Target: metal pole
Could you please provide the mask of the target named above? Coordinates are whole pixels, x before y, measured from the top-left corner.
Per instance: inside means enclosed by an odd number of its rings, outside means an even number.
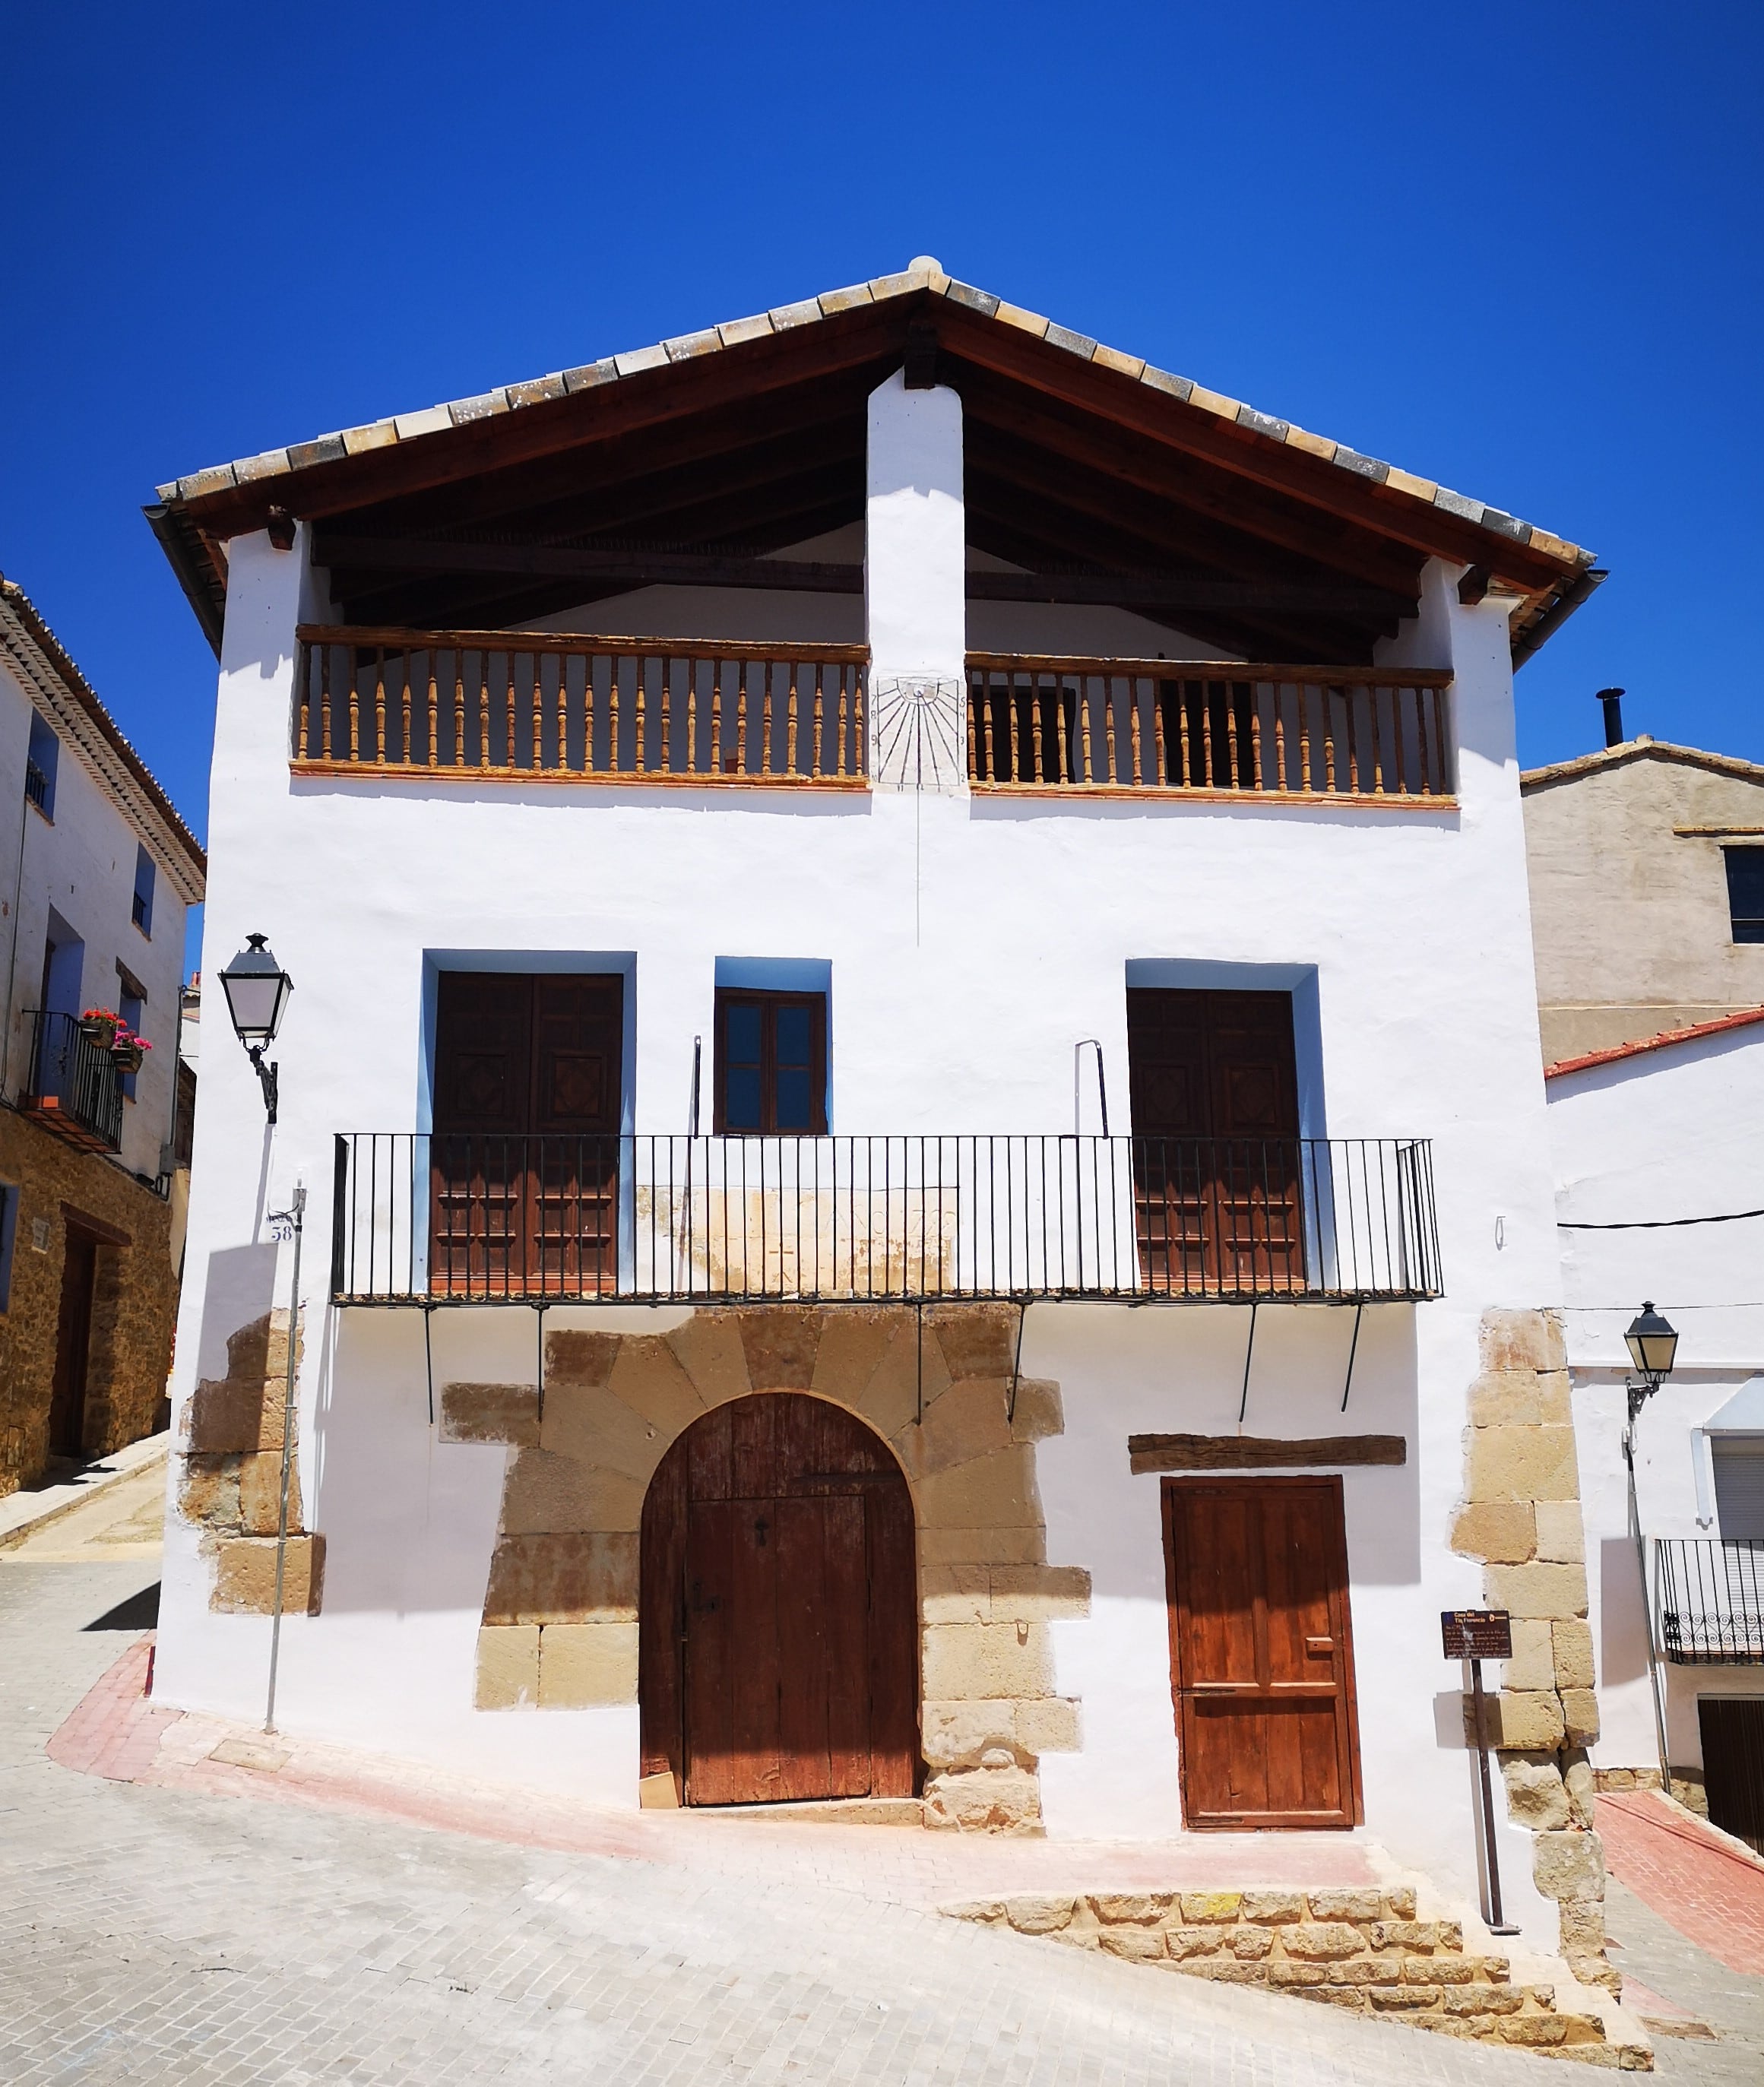
[[[1519,1930],[1504,1923],[1496,1840],[1496,1825],[1484,1722],[1484,1692],[1480,1658],[1471,1659],[1474,1722],[1478,1760],[1484,1842],[1488,1866],[1489,1929],[1495,1935],[1512,1935]]]
[[[273,1735],[281,1627],[284,1611],[286,1552],[295,1423],[296,1389],[299,1332],[301,1262],[306,1193],[304,1185],[296,1185],[288,1221],[292,1224],[294,1248],[288,1341],[274,1603],[264,1733]]]
[[[1642,1388],[1629,1381],[1625,1385],[1629,1415],[1623,1438],[1629,1527],[1636,1551],[1662,1790],[1668,1798],[1672,1795],[1666,1721],[1655,1640],[1652,1607],[1647,1565],[1646,1545],[1640,1523],[1634,1463],[1634,1437],[1636,1422],[1651,1387]]]

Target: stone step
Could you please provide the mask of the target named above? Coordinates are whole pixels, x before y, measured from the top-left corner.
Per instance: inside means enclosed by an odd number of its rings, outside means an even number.
[[[1512,1983],[1508,1958],[1466,1953],[1459,1922],[1419,1920],[1412,1889],[1346,1889],[1025,1894],[943,1906],[942,1913],[1216,1982],[1255,1986],[1365,2013],[1390,2017],[1460,2038],[1517,2046],[1623,2069],[1651,2069],[1651,2055],[1640,2046],[1612,2044],[1599,2016],[1558,2012],[1553,1986]]]
[[[781,1824],[812,1823],[922,1829],[925,1824],[923,1800],[912,1798],[846,1798],[818,1800],[793,1800],[771,1803],[691,1807],[693,1817]]]

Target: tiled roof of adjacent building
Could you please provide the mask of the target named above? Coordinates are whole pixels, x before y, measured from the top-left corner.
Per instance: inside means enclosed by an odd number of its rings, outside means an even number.
[[[1569,781],[1644,759],[1656,759],[1699,768],[1741,780],[1764,783],[1764,766],[1736,757],[1719,754],[1642,736],[1563,762],[1525,771],[1521,775],[1521,790],[1528,791]]]
[[[160,501],[170,505],[424,437],[758,339],[817,323],[857,307],[928,292],[1078,357],[1405,497],[1433,507],[1570,565],[1591,566],[1592,553],[1501,510],[1268,414],[947,275],[933,261],[919,260],[908,270],[502,388],[331,433],[180,477],[157,489]]]
[[[1546,1066],[1544,1078],[1552,1079],[1651,1052],[1676,1045],[1764,1022],[1764,1007],[1757,1007],[1659,1034],[1655,1036],[1588,1052]]]
[[[152,775],[20,586],[0,574],[0,651],[37,706],[44,711],[65,744],[70,745],[100,787],[151,847],[187,904],[202,903],[206,877],[206,853]]]

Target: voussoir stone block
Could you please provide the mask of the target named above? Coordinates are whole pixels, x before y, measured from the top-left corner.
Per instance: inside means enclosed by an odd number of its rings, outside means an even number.
[[[673,1437],[661,1425],[634,1411],[604,1386],[576,1386],[548,1383],[544,1415],[536,1439],[541,1447],[647,1483]]]
[[[1019,1314],[1014,1307],[983,1304],[932,1307],[924,1315],[928,1334],[934,1334],[951,1379],[958,1381],[971,1377],[1002,1379],[1011,1374],[1014,1360]]]
[[[865,1392],[896,1334],[912,1316],[895,1308],[845,1308],[827,1314],[818,1345],[812,1388],[817,1393],[861,1411]]]
[[[493,1555],[483,1614],[486,1624],[558,1624],[637,1620],[639,1538],[635,1532],[599,1532],[503,1536]]]
[[[1537,1537],[1536,1557],[1548,1562],[1582,1563],[1585,1556],[1584,1521],[1581,1504],[1577,1500],[1540,1502],[1535,1509]]]
[[[786,1389],[806,1390],[812,1387],[825,1314],[812,1308],[770,1305],[763,1310],[740,1314],[738,1324],[750,1381],[754,1390]]]
[[[1479,1347],[1484,1370],[1565,1370],[1567,1367],[1564,1334],[1560,1313],[1551,1310],[1493,1308],[1484,1312],[1479,1328]]]
[[[1536,1553],[1536,1527],[1534,1506],[1530,1501],[1475,1501],[1460,1509],[1452,1524],[1450,1546],[1459,1555],[1492,1562],[1517,1563],[1531,1560]]]
[[[928,1334],[920,1347],[913,1314],[902,1314],[857,1402],[856,1409],[882,1437],[892,1443],[949,1387],[950,1379],[938,1344]]]
[[[1574,1432],[1570,1427],[1509,1427],[1473,1428],[1470,1432],[1467,1494],[1471,1501],[1526,1503],[1578,1499],[1578,1483]]]
[[[539,1701],[539,1665],[540,1631],[536,1624],[483,1627],[478,1633],[475,1703],[479,1709],[493,1710],[536,1707]]]
[[[911,1479],[1010,1449],[1012,1438],[1006,1413],[1006,1387],[1002,1382],[985,1378],[967,1378],[950,1386],[928,1405],[922,1424],[912,1422],[897,1430],[891,1442]]]
[[[727,1313],[697,1311],[690,1320],[664,1337],[692,1382],[703,1406],[707,1409],[748,1394],[752,1389],[737,1325]]]
[[[630,1705],[638,1700],[639,1633],[635,1620],[543,1626],[540,1632],[538,1676],[540,1706],[546,1709]]]
[[[586,1389],[605,1385],[615,1363],[623,1336],[588,1329],[549,1332],[545,1344],[547,1398],[553,1388]]]
[[[536,1389],[533,1385],[464,1383],[447,1383],[442,1387],[438,1435],[442,1442],[515,1445],[536,1445],[540,1438]]]
[[[667,1441],[689,1427],[707,1410],[696,1387],[668,1339],[659,1336],[626,1336],[607,1378],[606,1388],[643,1419],[656,1426]]]

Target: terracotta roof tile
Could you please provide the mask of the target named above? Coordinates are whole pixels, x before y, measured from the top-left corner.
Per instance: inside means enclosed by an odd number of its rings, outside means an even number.
[[[1658,1034],[1652,1037],[1580,1055],[1545,1067],[1544,1078],[1548,1080],[1607,1064],[1621,1061],[1677,1044],[1764,1022],[1764,1005]]]

